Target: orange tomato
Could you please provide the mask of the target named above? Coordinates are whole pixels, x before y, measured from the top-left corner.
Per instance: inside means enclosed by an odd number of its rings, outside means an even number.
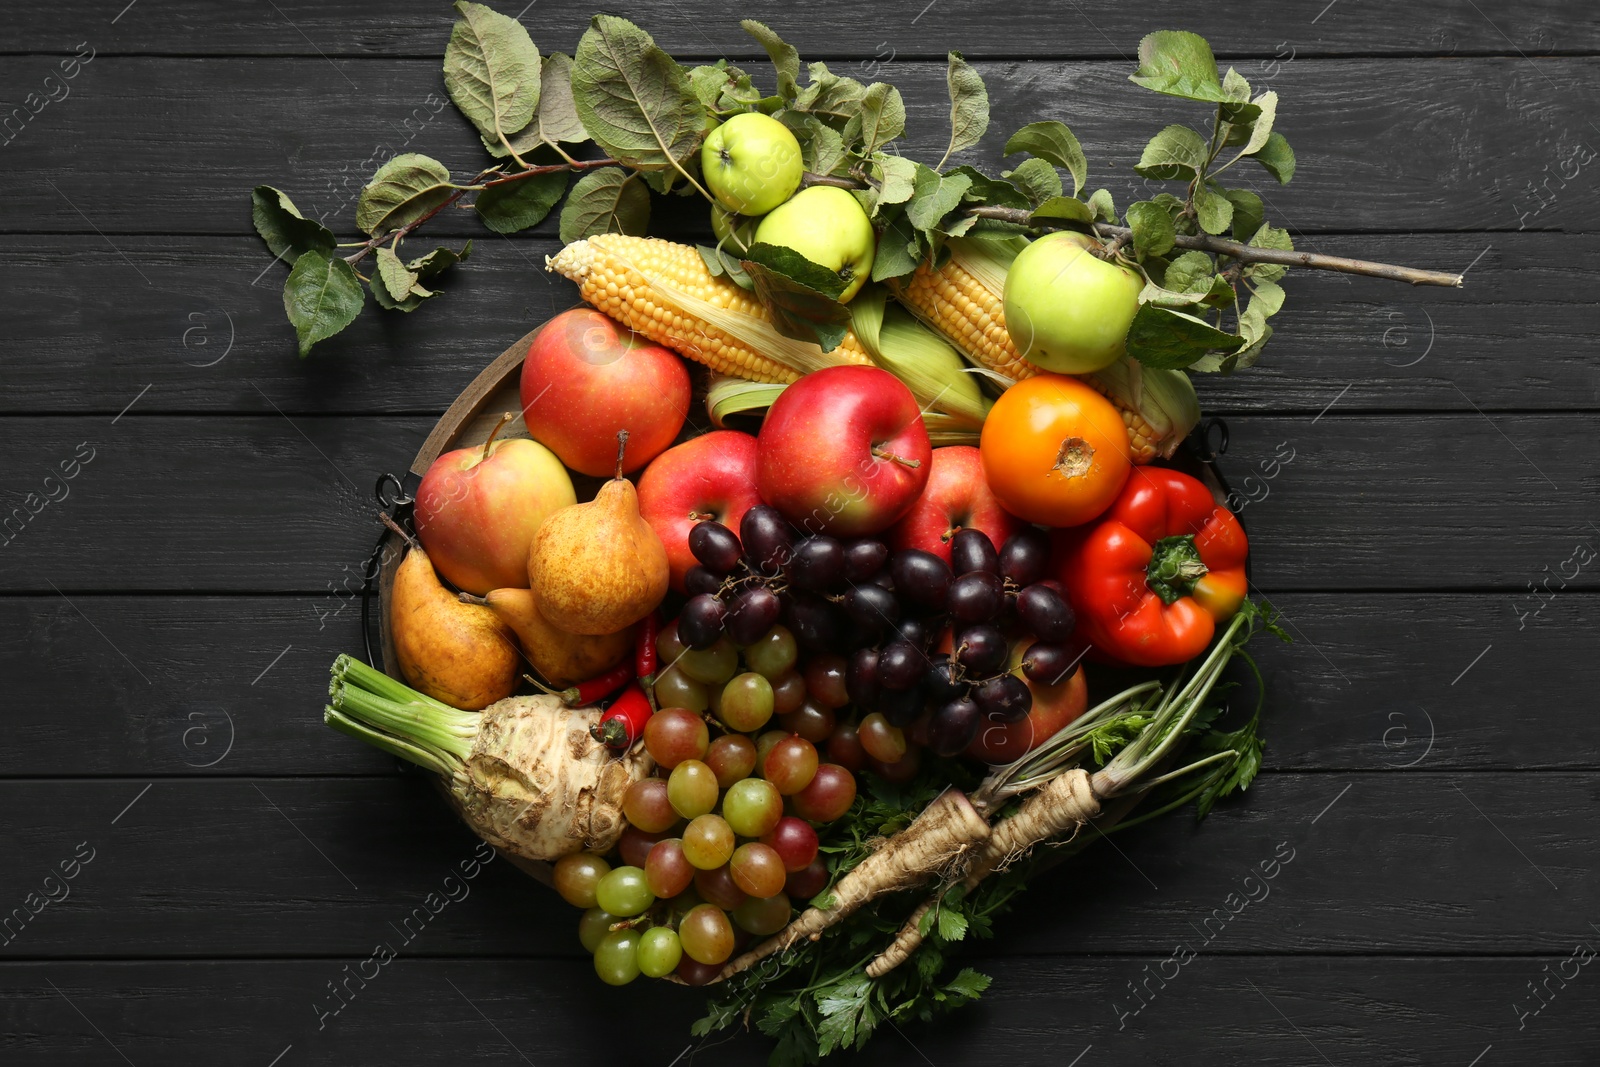
[[[1127,431],[1119,412],[1107,399],[1075,377],[1043,372],[1009,387],[993,405],[982,430],[980,451],[987,484],[1006,511],[1025,520],[1063,528],[1083,524],[1101,515],[1118,496],[1131,471],[1131,452]]]

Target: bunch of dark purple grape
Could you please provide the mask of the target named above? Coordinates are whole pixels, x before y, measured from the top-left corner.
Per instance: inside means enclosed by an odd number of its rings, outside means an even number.
[[[940,756],[954,756],[968,747],[983,724],[1007,724],[1027,717],[1033,694],[1018,673],[1044,685],[1063,681],[1076,661],[1065,647],[1076,621],[1058,583],[1045,579],[1050,549],[1047,533],[1024,526],[998,549],[983,531],[963,528],[951,538],[951,562],[915,548],[892,553],[882,541],[799,534],[773,507],[762,505],[745,512],[738,535],[719,523],[705,520],[690,530],[689,546],[699,563],[686,576],[689,599],[676,623],[679,639],[690,648],[709,648],[726,632],[736,645],[751,644],[781,620],[804,653],[836,660],[843,667],[849,699],[862,717],[853,732],[876,767],[908,771],[904,758],[919,740]],[[1028,635],[1034,639],[1013,668],[1013,644]],[[941,638],[949,627],[948,652]]]

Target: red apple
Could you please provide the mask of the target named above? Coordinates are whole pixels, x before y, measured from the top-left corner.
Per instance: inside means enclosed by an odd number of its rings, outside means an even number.
[[[737,431],[720,429],[668,449],[649,464],[638,483],[640,513],[666,547],[672,588],[684,593],[684,575],[697,562],[687,546],[688,531],[697,523],[711,518],[737,533],[745,511],[761,502],[756,487],[757,438]]]
[[[890,372],[874,367],[851,365],[818,370],[789,385],[772,405],[758,436],[757,483],[761,497],[806,532],[859,537],[885,530],[910,509],[928,481],[931,450],[918,405],[910,390]]]
[[[564,312],[549,320],[532,341],[521,374],[521,397],[524,416],[531,436],[548,446],[569,468],[593,476],[609,476],[615,472],[619,430],[629,431],[624,463],[625,471],[639,470],[671,444],[680,431],[691,402],[691,381],[682,361],[675,353],[623,328],[610,318],[588,307]]]
[[[981,721],[977,735],[967,749],[965,754],[992,765],[1003,765],[1020,758],[1084,713],[1089,701],[1084,669],[1079,664],[1068,679],[1057,684],[1036,683],[1022,676],[1033,697],[1032,706],[1026,718],[1012,723]],[[1015,670],[1025,649],[1033,643],[1031,639],[1019,642],[1012,650],[1010,666]]]
[[[494,439],[487,442],[440,455],[424,476],[417,492],[414,519],[417,535],[438,573],[460,589],[481,595],[495,588],[528,586],[527,561],[533,536],[548,515],[577,501],[567,470],[550,450],[526,438]]]
[[[934,449],[927,485],[910,510],[888,534],[892,549],[919,549],[938,555],[948,563],[951,555],[950,540],[963,528],[973,528],[987,534],[997,551],[1018,527],[1019,522],[1001,508],[985,480],[979,449],[969,446],[951,446]]]

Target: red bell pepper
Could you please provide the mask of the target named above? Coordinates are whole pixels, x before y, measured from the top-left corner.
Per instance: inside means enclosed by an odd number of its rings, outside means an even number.
[[[1072,538],[1065,547],[1061,573],[1079,623],[1079,633],[1104,654],[1122,662],[1142,666],[1163,666],[1186,662],[1207,649],[1217,625],[1237,613],[1248,591],[1244,568],[1248,545],[1242,526],[1199,480],[1170,469],[1137,467],[1116,501],[1095,526]]]

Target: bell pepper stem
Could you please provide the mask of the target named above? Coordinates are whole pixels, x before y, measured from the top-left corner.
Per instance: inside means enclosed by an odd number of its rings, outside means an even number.
[[[1191,594],[1196,583],[1208,573],[1209,569],[1201,559],[1192,533],[1162,538],[1155,543],[1146,575],[1146,584],[1167,606]]]

